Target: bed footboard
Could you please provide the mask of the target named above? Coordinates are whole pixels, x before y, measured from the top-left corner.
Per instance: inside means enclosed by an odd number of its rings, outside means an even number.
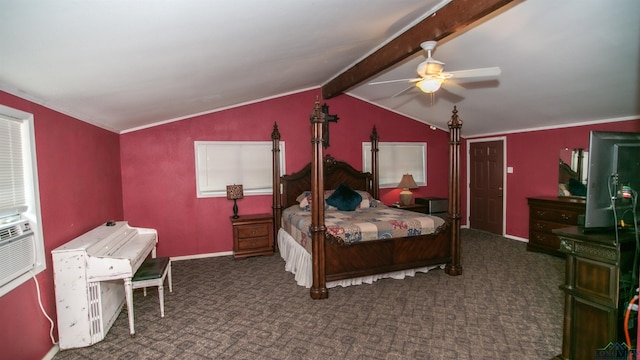
[[[451,264],[451,222],[445,222],[435,233],[424,235],[364,242],[348,245],[342,245],[335,239],[326,239],[325,244],[325,269],[327,282],[392,272],[434,265]]]

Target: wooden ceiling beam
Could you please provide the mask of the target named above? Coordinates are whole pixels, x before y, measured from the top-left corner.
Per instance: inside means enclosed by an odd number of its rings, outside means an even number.
[[[449,35],[461,30],[472,23],[513,1],[514,0],[453,0],[433,15],[426,18],[344,72],[331,80],[322,87],[322,95],[324,99],[329,99],[338,95],[371,77],[403,60],[421,50],[420,43],[429,40],[439,41]]]

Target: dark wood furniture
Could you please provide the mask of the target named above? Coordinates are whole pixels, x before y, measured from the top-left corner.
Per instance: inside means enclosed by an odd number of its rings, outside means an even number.
[[[448,199],[444,198],[432,197],[416,197],[414,200],[416,204],[422,204],[426,205],[426,214],[432,215],[440,217],[446,220],[447,216],[448,204]]]
[[[423,204],[427,206],[427,211],[426,209],[427,214],[431,214],[446,213],[448,208],[448,199],[444,198],[432,197],[416,197],[413,201],[417,204]]]
[[[406,205],[396,204],[390,205],[395,208],[407,210],[420,213],[426,213],[427,209],[427,205],[423,204],[412,204]]]
[[[271,214],[257,214],[255,215],[243,215],[236,218],[231,217],[231,221],[233,230],[233,244],[234,258],[239,259],[259,255],[273,255],[274,249],[274,241],[273,218]]]
[[[564,324],[562,352],[556,359],[594,359],[595,350],[604,348],[610,343],[625,343],[623,322],[626,305],[633,296],[632,292],[638,285],[631,278],[635,248],[635,237],[630,233],[622,234],[617,241],[614,233],[585,234],[581,228],[575,226],[553,230],[560,240],[560,251],[566,255],[565,283],[560,286],[565,295]],[[631,336],[635,340],[635,334]]]
[[[564,197],[532,197],[528,199],[530,220],[529,223],[529,241],[527,245],[527,250],[543,252],[558,256],[564,256],[559,249],[560,241],[557,235],[553,233],[554,229],[577,225],[579,215],[585,214],[585,200],[580,198]]]
[[[305,191],[312,190],[312,224],[310,228],[312,236],[312,260],[313,282],[309,295],[314,299],[324,299],[328,297],[327,281],[335,281],[433,265],[445,264],[445,272],[450,275],[462,275],[460,258],[460,200],[459,193],[460,131],[462,124],[455,107],[449,124],[450,132],[449,150],[450,156],[449,215],[447,221],[432,234],[364,242],[346,245],[341,241],[326,234],[324,215],[324,189],[335,189],[341,182],[353,189],[370,192],[374,198],[379,199],[378,156],[378,135],[374,126],[371,136],[372,173],[362,173],[346,163],[324,155],[322,146],[324,117],[317,99],[311,116],[312,136],[312,155],[311,162],[298,172],[280,177],[279,150],[280,134],[276,124],[272,132],[273,150],[273,199],[274,221],[280,227],[283,208],[297,204],[296,197]]]

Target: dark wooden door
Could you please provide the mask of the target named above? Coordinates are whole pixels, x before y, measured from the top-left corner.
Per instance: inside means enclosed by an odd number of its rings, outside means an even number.
[[[503,168],[504,159],[503,148],[503,141],[500,140],[496,141],[470,143],[470,227],[475,229],[503,235],[503,185],[504,181],[503,176],[504,173]]]

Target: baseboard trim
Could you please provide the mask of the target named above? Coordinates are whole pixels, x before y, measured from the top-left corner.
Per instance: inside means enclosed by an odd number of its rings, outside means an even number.
[[[216,257],[227,256],[231,256],[233,255],[233,251],[225,251],[227,252],[210,253],[202,254],[190,255],[182,256],[170,257],[171,261],[175,261],[188,260],[205,258]]]
[[[504,235],[504,237],[510,239],[519,241],[527,243],[530,241],[526,238],[519,237],[511,235]]]
[[[60,348],[58,344],[55,344],[49,351],[42,359],[43,360],[49,360],[53,359],[56,354],[60,351]]]

